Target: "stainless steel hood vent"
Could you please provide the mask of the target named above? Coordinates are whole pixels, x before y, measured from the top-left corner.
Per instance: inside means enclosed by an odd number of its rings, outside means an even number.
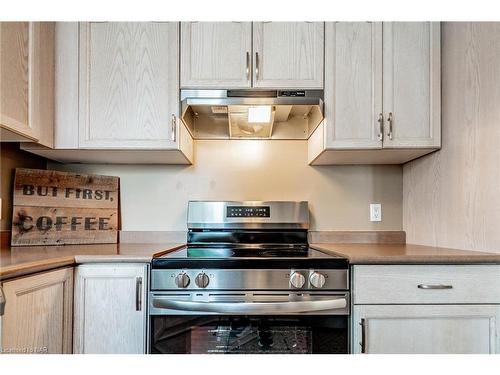
[[[308,139],[313,132],[323,119],[323,90],[252,90],[181,90],[181,117],[194,139]]]

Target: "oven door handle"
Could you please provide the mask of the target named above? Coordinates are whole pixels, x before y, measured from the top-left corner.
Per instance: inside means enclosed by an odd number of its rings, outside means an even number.
[[[326,300],[278,302],[202,302],[173,300],[159,297],[153,297],[152,303],[155,308],[159,308],[186,311],[214,313],[227,314],[269,314],[292,313],[302,313],[322,311],[345,308],[347,305],[347,298],[330,299]]]

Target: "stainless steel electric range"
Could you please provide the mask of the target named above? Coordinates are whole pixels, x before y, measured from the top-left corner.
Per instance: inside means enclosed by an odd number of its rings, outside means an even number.
[[[308,244],[309,213],[307,202],[210,202],[192,201],[188,207],[187,248],[153,259],[152,263],[149,305],[149,352],[154,353],[348,353],[349,287],[348,263],[346,259],[311,249]]]

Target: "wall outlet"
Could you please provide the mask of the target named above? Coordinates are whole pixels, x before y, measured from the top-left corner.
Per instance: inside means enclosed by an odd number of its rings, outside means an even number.
[[[381,221],[382,219],[382,217],[381,204],[377,203],[374,203],[370,204],[370,221]]]

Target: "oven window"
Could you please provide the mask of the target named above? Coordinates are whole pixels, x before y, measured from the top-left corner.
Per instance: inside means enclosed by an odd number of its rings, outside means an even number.
[[[151,317],[151,353],[179,353],[208,354],[212,353],[257,354],[281,354],[334,353],[348,353],[348,325],[347,316],[206,316],[185,316],[163,315]]]

